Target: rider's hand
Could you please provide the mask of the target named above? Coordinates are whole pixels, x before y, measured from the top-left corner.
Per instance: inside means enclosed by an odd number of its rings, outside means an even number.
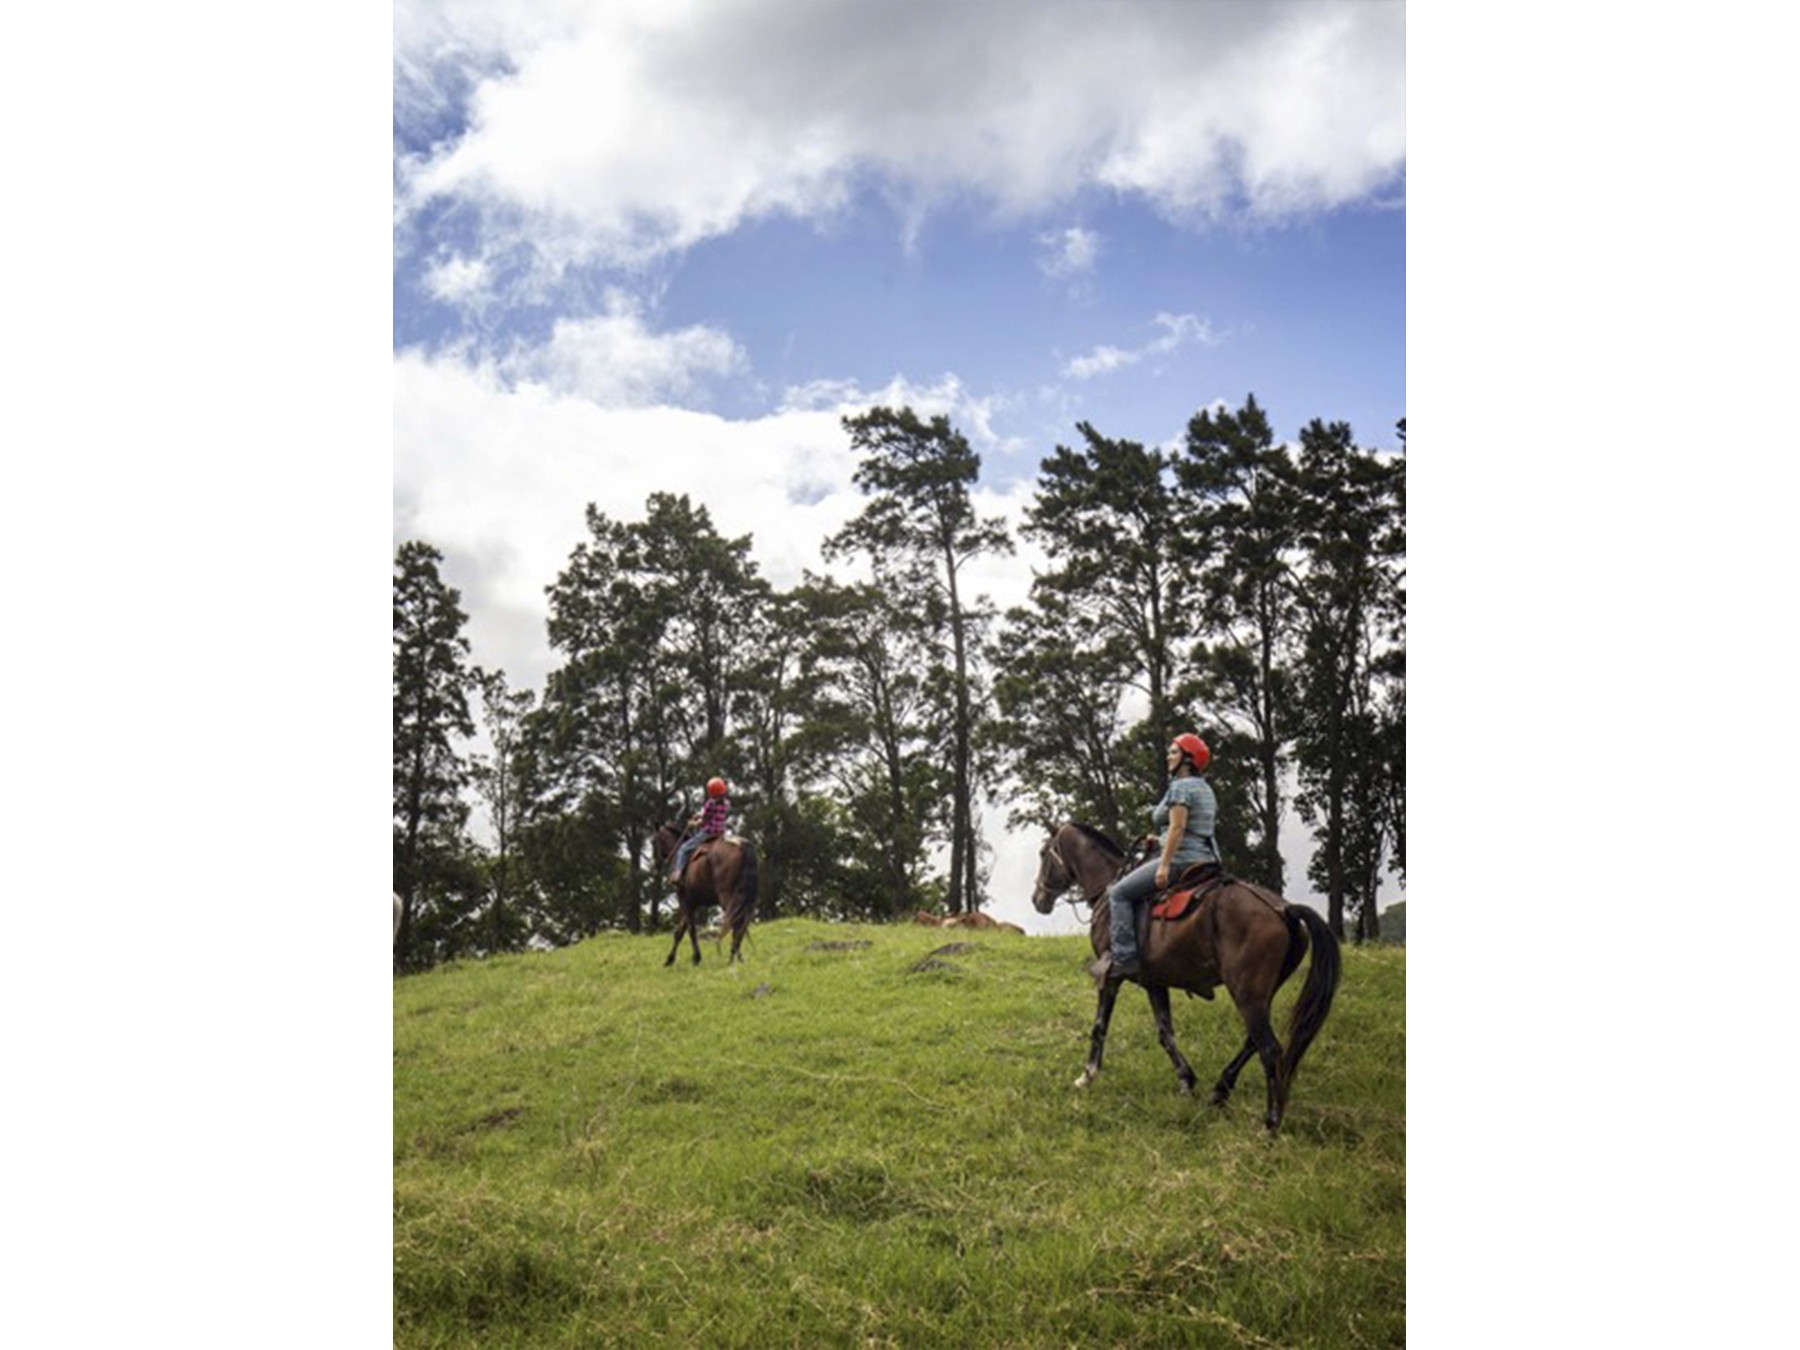
[[[1170,869],[1168,863],[1160,863],[1155,874],[1155,884],[1158,889],[1166,888],[1169,882]]]

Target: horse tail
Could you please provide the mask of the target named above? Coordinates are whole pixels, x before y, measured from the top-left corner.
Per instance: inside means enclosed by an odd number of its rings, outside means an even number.
[[[1283,909],[1283,917],[1288,929],[1289,944],[1274,986],[1280,989],[1292,975],[1308,952],[1310,945],[1306,929],[1289,907]]]
[[[759,879],[759,869],[757,856],[753,847],[747,842],[740,845],[741,866],[737,892],[736,912],[731,916],[731,926],[735,935],[741,938],[747,930],[757,903]]]
[[[1283,913],[1295,938],[1310,935],[1312,955],[1308,976],[1290,1016],[1285,1048],[1280,1065],[1280,1095],[1283,1108],[1300,1060],[1322,1026],[1331,1008],[1341,977],[1341,956],[1339,944],[1326,923],[1315,910],[1303,905],[1290,905]]]

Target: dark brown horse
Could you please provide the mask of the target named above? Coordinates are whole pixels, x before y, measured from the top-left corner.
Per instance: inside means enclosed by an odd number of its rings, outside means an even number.
[[[1146,989],[1162,1045],[1176,1069],[1183,1095],[1191,1093],[1197,1080],[1174,1040],[1169,990],[1184,989],[1209,999],[1218,985],[1225,984],[1245,1024],[1248,1038],[1214,1085],[1211,1102],[1222,1106],[1233,1090],[1238,1074],[1253,1054],[1260,1058],[1267,1086],[1266,1127],[1273,1132],[1280,1124],[1297,1067],[1330,1010],[1341,975],[1339,944],[1319,914],[1252,883],[1229,879],[1208,894],[1204,905],[1176,921],[1152,921],[1147,903],[1138,917],[1143,974],[1132,978]],[[1076,822],[1058,825],[1042,848],[1033,904],[1040,913],[1050,914],[1058,896],[1074,887],[1093,908],[1089,939],[1097,958],[1111,951],[1110,914],[1103,893],[1130,861],[1118,845],[1098,831]],[[1085,1089],[1100,1073],[1107,1030],[1122,980],[1109,976],[1101,986],[1087,1065],[1074,1086]],[[1270,1012],[1273,994],[1297,968],[1310,946],[1313,954],[1308,976],[1290,1016],[1285,1050],[1273,1031]]]
[[[739,959],[739,950],[757,901],[758,865],[755,852],[748,843],[726,836],[701,845],[691,857],[676,890],[679,913],[672,947],[664,966],[673,965],[683,934],[689,937],[695,965],[701,961],[697,935],[704,912],[717,904],[721,910],[721,941],[724,931],[730,931],[732,940],[728,964]],[[667,870],[682,837],[677,825],[665,824],[655,832],[653,852],[658,870]]]

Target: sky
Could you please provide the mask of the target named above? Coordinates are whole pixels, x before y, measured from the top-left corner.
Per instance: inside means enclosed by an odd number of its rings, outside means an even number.
[[[770,0],[702,4],[411,4],[396,8],[394,68],[394,542],[423,538],[445,553],[444,577],[463,593],[474,660],[536,690],[551,667],[543,593],[582,536],[584,505],[631,520],[653,490],[686,491],[727,535],[750,534],[760,571],[779,587],[822,565],[818,543],[861,509],[843,417],[877,402],[948,414],[982,457],[977,508],[1019,524],[1041,462],[1085,420],[1107,435],[1167,446],[1198,409],[1258,399],[1285,440],[1313,417],[1350,422],[1363,446],[1392,450],[1405,404],[1405,12],[1399,3],[988,3],[876,6]],[[1073,923],[1066,910],[1047,926],[1025,904],[1039,839],[1007,839],[997,810],[986,827],[996,852],[990,911],[1041,932]],[[1003,607],[1023,601],[1042,553],[1028,545],[975,567],[974,586]],[[1307,843],[1296,821],[1287,847],[1299,875]]]

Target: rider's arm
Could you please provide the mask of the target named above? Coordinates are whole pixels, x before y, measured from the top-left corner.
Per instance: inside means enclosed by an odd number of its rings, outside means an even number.
[[[1173,859],[1187,826],[1189,812],[1187,805],[1176,803],[1170,806],[1169,824],[1167,833],[1163,842],[1157,875],[1158,886],[1167,884]]]

